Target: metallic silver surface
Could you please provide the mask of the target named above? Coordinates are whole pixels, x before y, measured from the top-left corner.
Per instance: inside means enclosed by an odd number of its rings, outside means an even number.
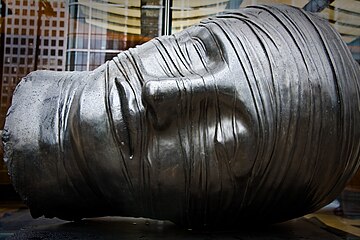
[[[6,152],[5,158],[14,186],[29,207],[33,216],[57,217],[70,220],[97,216],[114,215],[166,219],[182,225],[194,227],[213,226],[234,226],[246,220],[268,223],[290,219],[318,209],[331,201],[340,193],[347,181],[358,168],[360,143],[359,67],[340,38],[326,21],[296,8],[285,6],[254,6],[235,12],[229,12],[204,20],[199,24],[173,35],[160,37],[122,53],[92,72],[64,72],[36,71],[24,78],[17,88],[6,121],[3,137]]]

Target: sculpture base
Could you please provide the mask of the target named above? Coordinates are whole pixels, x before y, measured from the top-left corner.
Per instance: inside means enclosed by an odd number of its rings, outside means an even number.
[[[27,209],[23,209],[16,211],[10,211],[6,214],[0,214],[0,239],[3,237],[8,237],[7,239],[91,239],[192,239],[242,239],[246,240],[269,239],[281,240],[290,239],[322,239],[335,240],[344,239],[348,237],[355,240],[356,236],[327,226],[316,219],[316,215],[310,219],[300,218],[283,223],[264,228],[258,227],[251,230],[223,231],[197,231],[189,229],[182,229],[168,221],[160,221],[141,218],[105,217],[85,220],[78,222],[68,222],[57,219],[50,219],[40,218],[36,220],[32,219]],[[0,205],[0,213],[2,209]]]

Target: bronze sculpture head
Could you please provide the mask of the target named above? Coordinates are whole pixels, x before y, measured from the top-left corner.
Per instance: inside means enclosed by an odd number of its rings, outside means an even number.
[[[359,67],[338,35],[326,21],[296,8],[285,6],[254,6],[238,11],[226,12],[171,36],[163,36],[124,52],[92,72],[66,72],[60,73],[45,71],[34,72],[24,78],[17,88],[7,117],[3,139],[6,152],[5,158],[15,187],[29,207],[34,216],[57,217],[70,220],[93,216],[116,215],[167,219],[179,224],[195,227],[239,224],[243,219],[260,222],[277,222],[300,216],[324,206],[337,196],[358,166],[360,143]]]

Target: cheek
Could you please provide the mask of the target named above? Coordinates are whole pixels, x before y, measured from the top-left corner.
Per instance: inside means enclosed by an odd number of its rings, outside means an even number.
[[[242,109],[234,107],[232,108],[224,106],[219,108],[219,113],[216,119],[214,131],[215,132],[214,141],[214,151],[219,162],[222,161],[227,165],[228,164],[234,177],[240,178],[248,176],[254,165],[256,154],[257,145],[256,142],[256,129],[255,129],[250,116],[246,115]]]
[[[241,106],[235,107],[216,101],[216,97],[201,99],[195,98],[174,106],[171,124],[167,125],[167,129],[158,129],[156,135],[168,140],[165,142],[172,142],[172,148],[161,146],[159,147],[164,155],[178,156],[185,159],[179,161],[178,163],[190,161],[194,163],[191,167],[195,172],[206,162],[211,166],[209,170],[212,177],[219,176],[226,176],[221,173],[223,166],[229,165],[232,170],[232,175],[236,177],[246,177],[253,167],[255,161],[257,148],[257,137],[255,125],[249,115],[245,114]]]

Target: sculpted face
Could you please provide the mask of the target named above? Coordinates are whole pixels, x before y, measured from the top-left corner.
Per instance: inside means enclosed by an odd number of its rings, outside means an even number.
[[[238,225],[242,219],[269,222],[286,220],[320,208],[337,196],[358,165],[358,154],[360,150],[359,105],[359,69],[337,33],[324,21],[298,9],[285,6],[257,6],[207,19],[199,24],[174,35],[160,37],[123,53],[91,72],[74,72],[56,73],[43,71],[30,74],[18,86],[7,118],[3,140],[5,144],[7,162],[14,185],[30,208],[34,217],[42,215],[67,219],[111,215],[146,217],[170,220],[179,224],[196,227],[230,225]]]

